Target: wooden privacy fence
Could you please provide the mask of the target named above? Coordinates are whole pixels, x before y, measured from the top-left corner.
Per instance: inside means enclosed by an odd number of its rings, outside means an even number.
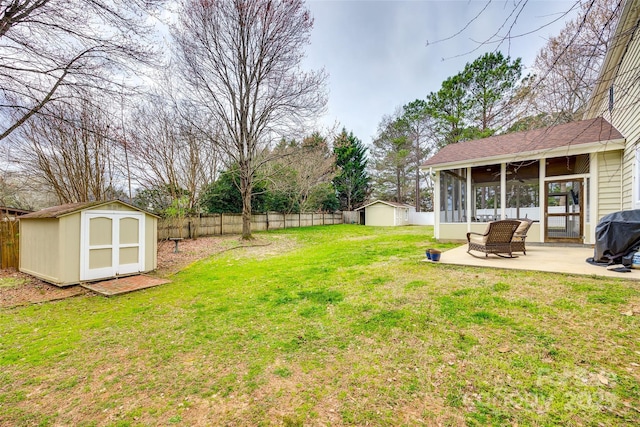
[[[0,269],[14,268],[18,269],[19,265],[19,222],[16,220],[8,219],[0,220]]]
[[[193,217],[186,217],[181,219],[171,218],[162,218],[158,220],[158,240],[164,240],[170,238],[191,238],[218,235],[233,234],[242,234],[242,214],[210,214]],[[342,224],[344,219],[341,211],[334,213],[310,213],[292,214],[270,213],[252,215],[251,227],[252,231],[261,231],[312,226]]]

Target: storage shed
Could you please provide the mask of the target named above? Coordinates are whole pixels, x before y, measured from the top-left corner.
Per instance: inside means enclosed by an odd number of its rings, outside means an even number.
[[[393,226],[410,225],[410,212],[415,211],[415,207],[401,203],[376,200],[355,210],[358,211],[365,210],[365,225],[372,226]]]
[[[120,201],[115,201],[65,204],[34,212],[20,217],[20,255],[19,270],[53,284],[60,286],[65,286],[154,270],[157,266],[157,216]]]

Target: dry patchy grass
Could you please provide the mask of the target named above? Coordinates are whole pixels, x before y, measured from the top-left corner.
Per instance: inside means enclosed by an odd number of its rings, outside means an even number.
[[[296,230],[260,236],[274,243],[265,247],[234,249],[196,263],[173,276],[173,284],[111,299],[83,297],[51,304],[13,309],[0,314],[0,425],[312,425],[637,425],[640,421],[640,324],[633,308],[640,304],[639,283],[574,276],[454,267],[421,262],[425,246],[433,247],[425,228],[388,230],[349,226],[322,229]]]

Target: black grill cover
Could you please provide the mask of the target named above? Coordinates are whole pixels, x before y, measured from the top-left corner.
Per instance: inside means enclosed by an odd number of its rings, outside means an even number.
[[[594,261],[598,263],[617,264],[621,264],[623,256],[637,249],[640,245],[640,210],[628,210],[613,213],[605,216],[600,220],[595,230],[595,235],[596,241],[594,251]]]

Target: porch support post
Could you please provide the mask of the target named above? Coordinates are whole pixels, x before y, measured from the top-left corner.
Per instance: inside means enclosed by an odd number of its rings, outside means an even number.
[[[543,158],[539,160],[539,202],[540,218],[539,241],[544,242],[545,231],[546,227],[546,184],[545,180],[546,172],[546,159]]]
[[[506,163],[501,163],[501,176],[500,174],[501,179],[500,184],[500,219],[506,219],[506,167]]]
[[[599,165],[599,153],[592,153],[590,156],[590,169],[589,167],[590,180],[586,180],[585,187],[588,182],[590,187],[585,189],[585,194],[589,193],[589,240],[583,243],[588,243],[595,244],[595,230],[596,226],[599,221],[598,212],[599,200],[598,195],[599,181],[598,177]],[[585,202],[588,199],[584,198]],[[636,185],[634,182],[634,189]]]
[[[439,240],[440,236],[439,230],[440,224],[440,214],[441,210],[440,203],[440,182],[441,176],[440,171],[436,171],[434,178],[433,200],[434,214],[434,238]]]
[[[467,227],[467,231],[470,232],[471,230],[471,219],[473,215],[472,208],[472,198],[474,198],[474,194],[473,196],[472,191],[471,185],[472,187],[471,167],[466,167],[466,205]]]

